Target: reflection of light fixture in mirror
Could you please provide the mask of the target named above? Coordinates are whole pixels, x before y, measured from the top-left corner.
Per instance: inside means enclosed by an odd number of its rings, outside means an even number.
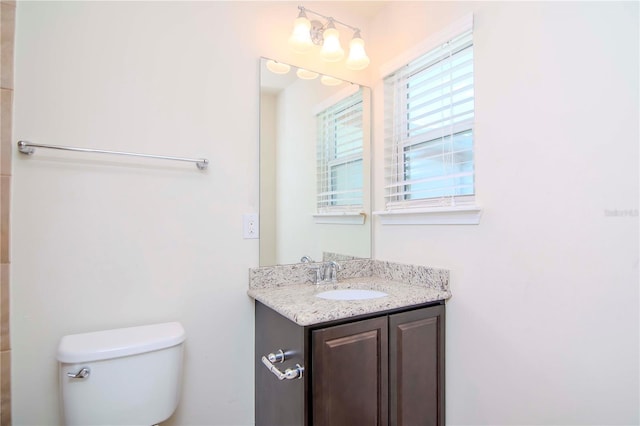
[[[289,43],[293,51],[297,53],[307,53],[314,45],[323,45],[319,52],[322,59],[328,62],[339,62],[344,56],[344,51],[340,43],[339,37],[339,33],[335,26],[335,22],[350,29],[354,32],[353,38],[350,43],[350,47],[349,56],[346,62],[347,68],[354,70],[361,70],[367,67],[370,61],[364,49],[364,42],[360,34],[359,29],[334,19],[310,10],[301,6],[297,6],[300,11],[294,25],[294,29],[289,39]],[[321,22],[315,20],[310,22],[306,14],[308,12],[323,18],[328,22],[323,26]]]
[[[294,27],[291,35],[289,39],[289,44],[294,52],[299,53],[305,53],[311,49],[314,45],[311,39],[311,24],[306,15],[304,8],[300,8],[300,12],[294,23]]]
[[[297,76],[302,79],[307,80],[311,80],[317,78],[319,74],[314,72],[299,68],[296,73]]]
[[[370,61],[364,49],[364,42],[360,35],[360,31],[356,31],[350,43],[349,57],[347,59],[346,63],[346,67],[353,70],[361,70],[367,67]]]
[[[290,70],[290,65],[272,60],[268,60],[266,63],[266,67],[272,72],[276,74],[287,74]]]
[[[343,80],[338,79],[330,76],[324,75],[321,78],[321,83],[327,86],[335,86],[339,85],[343,83]]]

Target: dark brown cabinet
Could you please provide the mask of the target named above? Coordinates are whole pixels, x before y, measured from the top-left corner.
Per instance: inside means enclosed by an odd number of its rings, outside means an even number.
[[[390,426],[444,425],[445,402],[444,397],[444,305],[432,307],[389,315],[389,386],[390,390],[389,407],[389,422]]]
[[[313,425],[320,426],[343,425],[386,425],[388,414],[387,405],[388,387],[388,322],[386,317],[378,317],[312,331],[312,403]]]
[[[444,303],[427,305],[373,315],[311,326],[299,326],[256,301],[256,425],[283,426],[290,425],[303,426],[402,425],[407,426],[430,425],[444,425]],[[273,364],[281,371],[300,365],[305,369],[301,379],[280,380],[266,368],[261,359],[263,355],[275,352],[281,348],[285,354],[285,362]]]

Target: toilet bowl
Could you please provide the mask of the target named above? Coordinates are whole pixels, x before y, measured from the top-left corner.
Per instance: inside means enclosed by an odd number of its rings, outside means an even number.
[[[154,425],[163,422],[173,414],[179,401],[182,379],[183,349],[186,336],[183,328],[179,322],[166,323],[63,336],[58,347],[60,393],[65,425]]]

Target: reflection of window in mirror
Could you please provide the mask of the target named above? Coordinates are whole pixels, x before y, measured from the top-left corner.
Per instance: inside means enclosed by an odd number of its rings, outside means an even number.
[[[317,127],[317,207],[318,213],[324,213],[340,211],[360,212],[363,207],[363,101],[362,89],[352,94],[323,110],[316,115]]]

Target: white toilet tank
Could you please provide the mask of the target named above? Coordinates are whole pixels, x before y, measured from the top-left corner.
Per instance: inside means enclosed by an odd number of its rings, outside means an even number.
[[[180,397],[185,331],[179,322],[166,323],[63,336],[58,347],[60,389],[65,425],[155,425],[168,419],[176,409]]]

